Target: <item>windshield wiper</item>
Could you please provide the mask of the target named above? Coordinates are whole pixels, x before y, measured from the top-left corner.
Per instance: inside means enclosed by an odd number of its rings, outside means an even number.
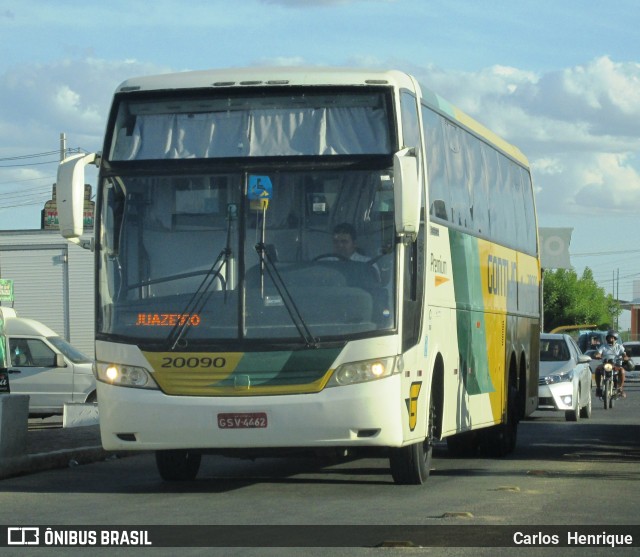
[[[305,342],[306,346],[310,348],[318,348],[319,339],[314,337],[288,290],[280,274],[269,255],[264,242],[260,242],[254,245],[260,259],[261,287],[261,295],[264,297],[263,273],[265,268],[284,304],[284,305],[301,337]]]
[[[174,350],[191,325],[191,315],[200,313],[211,296],[211,287],[217,279],[220,281],[224,292],[224,300],[226,303],[227,297],[227,282],[222,273],[223,269],[227,266],[232,254],[230,243],[232,217],[229,209],[226,241],[226,245],[220,253],[208,271],[200,284],[181,313],[184,318],[179,320],[169,333],[165,343],[171,350]]]
[[[216,280],[220,280],[225,293],[225,301],[227,291],[225,277],[221,274],[230,257],[231,253],[229,249],[225,248],[221,252],[210,269],[207,272],[201,283],[181,313],[185,318],[179,320],[174,326],[166,339],[165,343],[171,350],[175,349],[179,342],[185,334],[190,324],[190,316],[200,313],[207,302],[211,294],[210,288]]]

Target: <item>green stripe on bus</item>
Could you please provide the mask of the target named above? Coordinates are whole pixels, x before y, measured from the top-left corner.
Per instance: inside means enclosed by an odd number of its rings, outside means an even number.
[[[456,319],[458,342],[458,349],[460,357],[460,369],[467,394],[472,395],[493,392],[495,389],[490,377],[488,366],[488,357],[485,320],[483,312],[483,308],[477,307],[478,301],[483,299],[481,272],[481,264],[477,238],[450,229],[449,236],[453,270],[453,277],[456,308]],[[476,307],[472,307],[475,301]]]
[[[236,381],[234,376],[243,375],[249,376],[252,385],[291,385],[312,383],[325,375],[341,351],[341,348],[333,348],[329,349],[321,349],[294,351],[276,351],[272,352],[244,353],[236,368],[228,378],[216,385],[221,386]]]

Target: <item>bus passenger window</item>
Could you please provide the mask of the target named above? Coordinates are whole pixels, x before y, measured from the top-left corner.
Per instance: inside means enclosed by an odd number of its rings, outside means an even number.
[[[435,217],[443,220],[447,220],[446,205],[444,201],[440,199],[437,199],[432,202],[430,210],[430,214]]]

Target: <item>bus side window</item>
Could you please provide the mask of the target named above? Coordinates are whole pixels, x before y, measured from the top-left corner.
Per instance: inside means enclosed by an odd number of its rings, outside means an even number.
[[[446,162],[446,141],[442,118],[431,110],[423,106],[422,111],[426,154],[430,211],[431,216],[444,221],[448,220],[451,193],[448,184]]]
[[[447,220],[446,205],[443,199],[434,199],[431,204],[430,213],[434,216],[443,220]]]

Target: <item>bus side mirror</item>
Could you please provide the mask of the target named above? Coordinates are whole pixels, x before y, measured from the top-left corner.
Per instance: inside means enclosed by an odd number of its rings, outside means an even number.
[[[394,199],[396,232],[402,236],[414,242],[417,237],[420,225],[421,193],[418,176],[418,162],[414,149],[405,148],[394,155]]]
[[[84,200],[85,166],[96,161],[96,153],[86,155],[82,154],[73,155],[60,162],[57,173],[56,192],[58,216],[61,235],[71,241],[79,243],[79,239],[83,232],[83,222]]]

